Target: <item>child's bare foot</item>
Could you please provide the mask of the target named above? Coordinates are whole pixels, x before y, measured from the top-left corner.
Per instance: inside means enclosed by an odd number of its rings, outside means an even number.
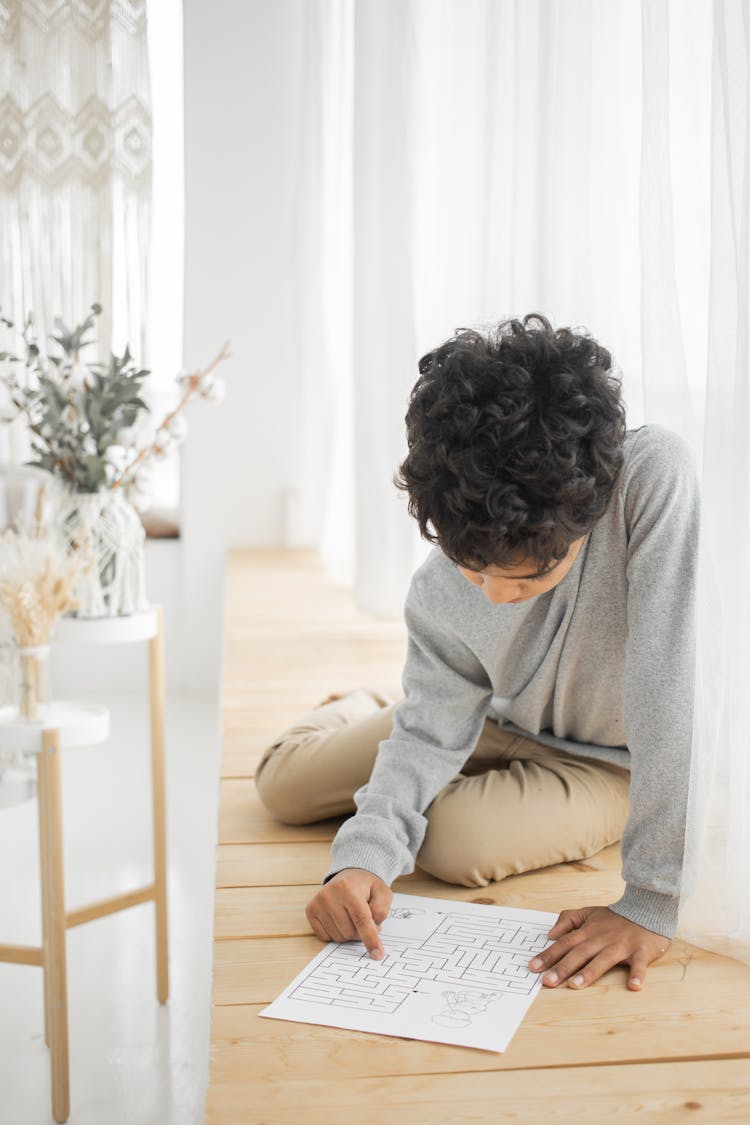
[[[325,699],[320,702],[317,706],[323,706],[329,703],[337,701],[344,697],[343,693],[335,693],[335,692],[328,695]]]

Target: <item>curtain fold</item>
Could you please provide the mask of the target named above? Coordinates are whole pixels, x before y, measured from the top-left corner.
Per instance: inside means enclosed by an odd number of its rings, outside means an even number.
[[[642,368],[645,418],[680,432],[696,449],[700,440],[689,394],[681,313],[677,283],[675,250],[676,242],[670,120],[670,66],[669,5],[660,0],[642,0],[643,99],[640,186],[639,191],[641,271],[640,276]]]
[[[283,535],[288,546],[317,543],[331,571],[350,578],[354,536],[354,385],[352,377],[353,341],[353,193],[354,10],[350,0],[305,0],[301,12],[304,22],[303,70],[300,76],[300,111],[294,145],[296,158],[290,223],[289,290],[297,332],[296,374],[304,419],[293,452],[292,488],[286,498]]]
[[[387,614],[393,611],[392,596],[413,564],[413,539],[404,496],[392,486],[392,475],[403,455],[403,417],[417,357],[415,314],[414,262],[416,109],[412,79],[415,64],[418,5],[412,0],[361,0],[356,6],[354,66],[354,311],[355,587],[358,602],[372,613]]]
[[[750,344],[750,5],[747,0],[714,0],[711,142],[711,249],[702,487],[703,503],[701,550],[699,562],[697,698],[684,888],[679,930],[689,941],[750,962],[750,586]]]

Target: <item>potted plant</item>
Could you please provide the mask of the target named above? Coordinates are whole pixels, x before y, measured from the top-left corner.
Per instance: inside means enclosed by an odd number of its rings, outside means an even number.
[[[30,462],[59,478],[65,486],[62,521],[69,548],[92,548],[96,562],[79,580],[75,615],[84,617],[119,616],[147,608],[143,554],[145,534],[139,513],[147,501],[150,459],[164,456],[187,435],[185,408],[192,399],[221,402],[225,383],[215,375],[215,369],[229,354],[226,344],[207,367],[195,373],[184,372],[177,375],[178,403],[155,428],[145,429],[144,420],[150,409],[141,394],[150,372],[136,363],[127,346],[121,356],[111,353],[107,363],[85,361],[81,354],[94,343],[95,323],[102,308],[94,303],[84,321],[71,330],[58,317],[48,352],[43,352],[29,317],[23,327],[24,355],[0,352],[0,378],[8,390],[12,413],[25,417],[31,439],[33,457]],[[0,323],[10,330],[14,324],[0,316]]]

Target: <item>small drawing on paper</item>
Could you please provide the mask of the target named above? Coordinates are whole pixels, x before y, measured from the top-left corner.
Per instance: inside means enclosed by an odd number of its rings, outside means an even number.
[[[465,1028],[471,1024],[474,1015],[486,1011],[490,1004],[502,999],[502,994],[498,992],[487,992],[483,993],[446,991],[442,993],[442,997],[446,1004],[445,1009],[432,1017],[432,1022],[445,1027],[458,1028]]]
[[[417,908],[392,908],[389,913],[389,918],[395,919],[406,920],[416,916],[424,914],[424,910]]]

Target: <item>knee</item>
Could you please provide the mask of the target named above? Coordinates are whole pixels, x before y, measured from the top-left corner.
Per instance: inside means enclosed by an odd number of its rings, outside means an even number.
[[[447,883],[470,887],[486,887],[490,880],[483,870],[484,850],[481,829],[475,817],[468,815],[460,796],[446,795],[435,801],[425,814],[428,824],[423,844],[417,857],[417,863],[426,872]]]
[[[296,747],[287,745],[283,742],[270,747],[264,754],[256,771],[255,786],[261,801],[274,818],[286,824],[295,825],[310,823],[313,819],[309,805],[305,803],[305,786],[297,775],[293,762],[293,751]]]

